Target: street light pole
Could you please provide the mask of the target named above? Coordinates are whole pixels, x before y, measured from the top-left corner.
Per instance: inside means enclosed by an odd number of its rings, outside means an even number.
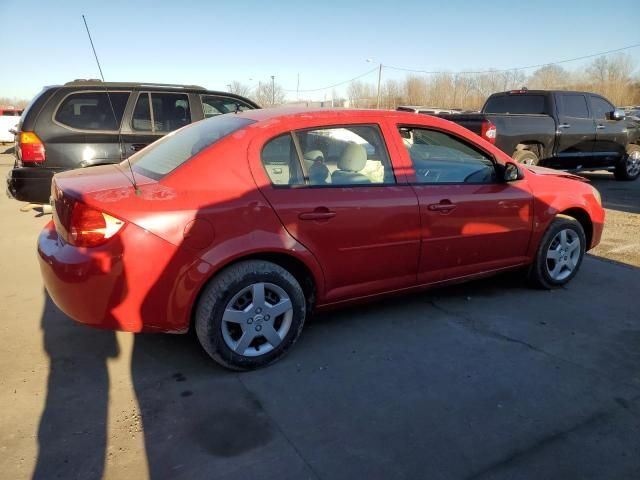
[[[376,108],[380,110],[381,90],[381,81],[382,69],[383,65],[381,62],[379,65],[378,79],[377,90],[377,104]]]
[[[271,106],[275,105],[275,76],[273,75],[271,76],[272,82],[272,101]]]

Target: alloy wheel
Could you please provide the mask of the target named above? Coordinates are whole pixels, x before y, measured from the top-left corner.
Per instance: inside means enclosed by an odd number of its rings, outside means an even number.
[[[235,294],[225,307],[221,324],[223,338],[227,346],[238,355],[253,357],[263,355],[271,351],[281,343],[289,331],[292,323],[293,313],[293,305],[287,293],[280,287],[271,283],[262,282],[249,285]]]
[[[548,273],[551,278],[556,281],[561,281],[569,277],[578,266],[582,252],[579,235],[572,229],[563,229],[555,235],[547,251],[546,258],[546,264]]]
[[[634,177],[640,173],[640,151],[634,150],[627,156],[626,165],[626,169],[627,173],[630,177]]]

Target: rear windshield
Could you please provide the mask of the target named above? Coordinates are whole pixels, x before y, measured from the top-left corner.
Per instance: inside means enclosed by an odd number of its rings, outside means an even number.
[[[490,97],[487,102],[482,113],[528,114],[546,114],[547,110],[545,106],[545,95],[516,94],[511,95],[502,95]]]
[[[139,153],[130,158],[134,171],[157,181],[198,153],[222,138],[255,122],[255,120],[239,117],[233,114],[217,116],[197,122],[187,127],[167,135]]]

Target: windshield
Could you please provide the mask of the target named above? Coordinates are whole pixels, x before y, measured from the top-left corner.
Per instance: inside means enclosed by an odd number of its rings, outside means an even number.
[[[483,110],[483,113],[525,114],[546,114],[547,110],[545,104],[545,95],[516,94],[511,95],[498,95],[489,98]]]
[[[160,179],[207,147],[228,135],[255,122],[254,120],[239,117],[234,114],[227,114],[200,121],[180,130],[174,132],[164,137],[139,153],[131,157],[131,162],[135,171],[143,175],[156,180]]]

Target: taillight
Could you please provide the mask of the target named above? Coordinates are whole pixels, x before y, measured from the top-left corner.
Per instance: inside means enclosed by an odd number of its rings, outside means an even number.
[[[46,158],[44,145],[37,135],[33,132],[20,132],[19,137],[19,142],[22,162],[30,162],[37,163],[44,162]]]
[[[491,122],[487,120],[483,120],[481,126],[481,136],[492,144],[495,144],[496,139],[497,135],[497,130],[495,125]]]
[[[83,247],[93,247],[101,245],[114,236],[123,228],[125,222],[119,219],[79,202],[75,202],[72,208],[67,240],[72,245]]]

